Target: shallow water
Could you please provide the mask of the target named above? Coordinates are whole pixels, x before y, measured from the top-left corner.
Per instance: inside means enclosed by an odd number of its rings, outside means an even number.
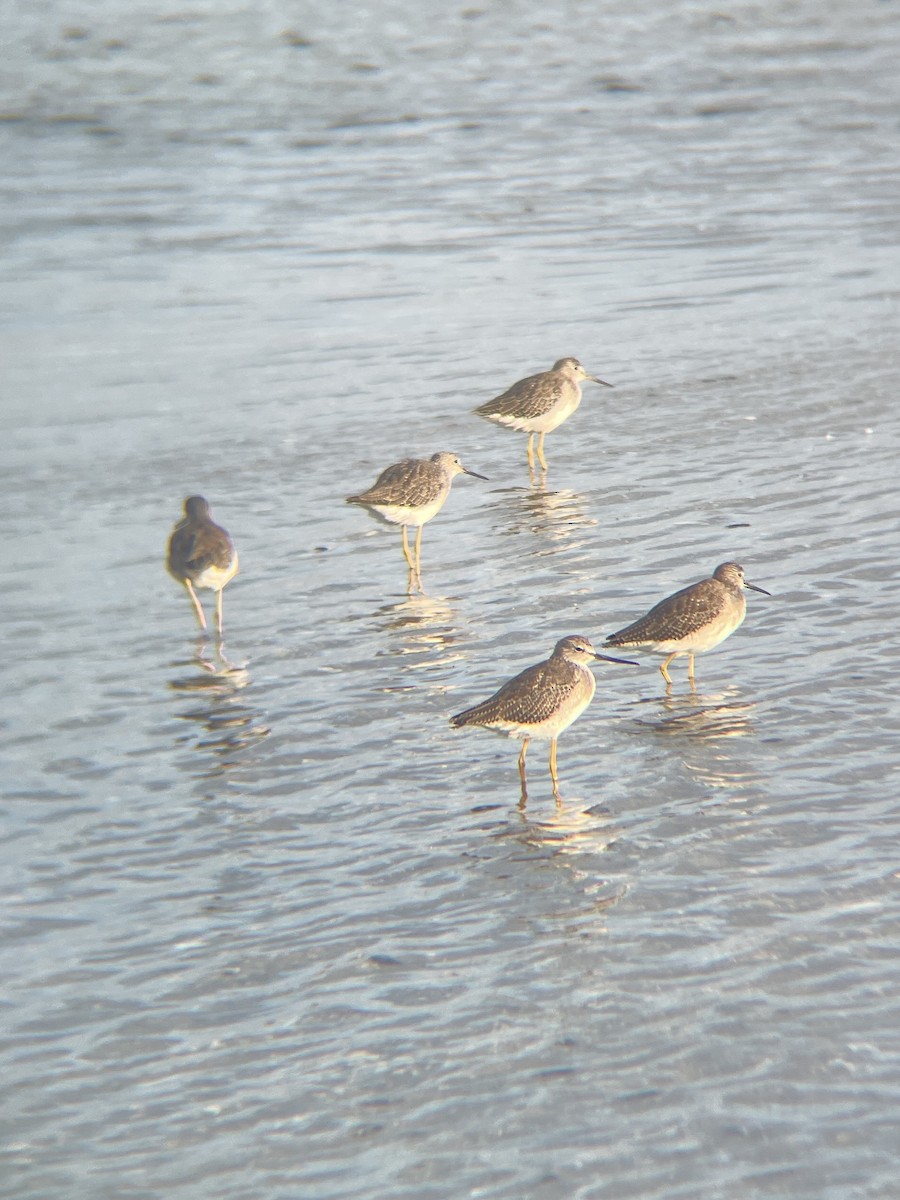
[[[898,704],[896,639],[898,390],[900,16],[895,5],[637,3],[607,14],[586,3],[460,8],[333,4],[323,13],[200,2],[183,11],[97,0],[60,16],[50,5],[21,6],[10,19],[0,135],[5,159],[2,430],[4,847],[2,1196],[37,1198],[572,1198],[890,1197],[896,1195]],[[773,596],[750,594],[745,626],[699,664],[693,697],[680,660],[668,698],[652,657],[636,669],[600,664],[594,704],[560,740],[561,806],[553,804],[542,744],[529,751],[530,801],[520,810],[514,744],[446,722],[573,631],[600,638],[730,557]],[[461,477],[422,542],[426,598],[407,599],[399,537],[342,502],[397,457],[451,448],[490,482]],[[243,571],[225,593],[226,663],[198,659],[190,606],[161,567],[166,535],[190,491],[202,491],[239,546]],[[529,483],[523,438],[472,418],[471,407],[567,353],[608,380],[547,443],[547,480]]]

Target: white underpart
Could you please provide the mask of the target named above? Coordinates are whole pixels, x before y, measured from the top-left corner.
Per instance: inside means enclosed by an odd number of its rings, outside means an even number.
[[[578,409],[582,396],[580,388],[575,390],[575,394],[565,397],[544,414],[536,417],[524,417],[502,414],[490,414],[490,419],[503,426],[524,432],[545,433],[553,431]]]
[[[593,698],[596,687],[596,682],[591,672],[585,669],[585,678],[590,681],[588,694],[576,703],[567,702],[562,709],[540,724],[521,725],[515,722],[500,720],[492,721],[489,728],[513,738],[524,738],[549,739],[556,737],[575,721],[588,706]]]
[[[434,517],[444,505],[449,491],[449,487],[426,506],[414,509],[402,505],[374,504],[366,504],[370,511],[386,523],[418,527],[426,523]]]
[[[652,641],[643,644],[650,646],[654,652],[668,654],[699,654],[711,650],[722,642],[742,624],[746,614],[746,605],[733,605],[711,622],[689,635],[681,639]]]
[[[235,575],[238,569],[238,558],[235,552],[232,562],[226,569],[212,565],[208,567],[198,576],[192,580],[193,587],[198,588],[211,589],[215,591],[221,590]]]

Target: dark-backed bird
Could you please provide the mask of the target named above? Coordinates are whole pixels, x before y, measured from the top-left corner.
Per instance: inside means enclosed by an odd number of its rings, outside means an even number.
[[[597,653],[588,638],[578,635],[561,638],[548,659],[528,668],[510,680],[488,699],[451,717],[450,722],[453,727],[480,726],[523,741],[518,763],[523,801],[527,796],[525,765],[527,748],[531,738],[550,739],[550,771],[555,797],[559,797],[556,763],[558,737],[588,706],[595,693],[595,679],[587,665],[597,661],[638,665],[632,662]]]
[[[545,434],[555,429],[577,410],[582,400],[581,381],[591,381],[608,387],[612,385],[588,373],[576,358],[566,357],[557,361],[550,370],[520,380],[500,395],[474,409],[474,413],[492,422],[515,430],[529,433],[527,453],[530,469],[534,473],[534,435],[538,433],[537,455],[543,470],[548,468],[543,452]]]
[[[401,526],[403,553],[409,569],[408,591],[411,595],[416,585],[424,592],[421,577],[421,549],[422,527],[438,513],[449,496],[453,479],[462,473],[481,479],[486,477],[466,468],[454,453],[439,452],[427,459],[407,459],[387,467],[368,491],[348,497],[345,502],[366,508],[371,514],[384,523]],[[410,551],[407,535],[407,526],[417,527],[414,555]]]
[[[191,495],[184,502],[184,516],[176,525],[169,539],[166,566],[171,575],[183,585],[188,593],[201,629],[207,630],[206,619],[195,589],[202,588],[216,591],[216,624],[220,637],[223,629],[223,589],[238,571],[238,556],[228,532],[211,519],[209,504],[203,496]]]
[[[662,600],[636,621],[606,638],[604,646],[647,649],[667,656],[660,669],[667,685],[673,683],[667,669],[674,658],[685,654],[689,657],[688,674],[690,682],[694,683],[694,655],[713,649],[737,629],[745,618],[747,604],[742,590],[749,589],[770,596],[766,589],[745,581],[743,568],[735,562],[725,562],[716,567],[711,577],[698,581]]]

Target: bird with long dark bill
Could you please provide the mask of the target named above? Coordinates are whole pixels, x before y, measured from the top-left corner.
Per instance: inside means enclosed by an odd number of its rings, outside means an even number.
[[[549,764],[554,796],[559,799],[557,764],[557,738],[590,705],[597,684],[587,665],[600,661],[637,666],[633,661],[603,655],[595,651],[589,639],[580,635],[570,635],[559,640],[548,659],[528,668],[510,680],[488,699],[451,717],[452,727],[479,726],[523,741],[518,763],[523,802],[527,797],[525,762],[528,745],[532,738],[551,739]]]
[[[424,593],[421,575],[421,549],[422,527],[439,512],[448,498],[454,478],[463,473],[483,480],[487,478],[464,466],[456,454],[440,451],[427,459],[406,459],[387,467],[369,489],[359,494],[347,497],[346,503],[363,507],[373,516],[384,523],[401,526],[403,552],[409,570],[407,590],[411,595],[417,586]],[[417,527],[414,554],[410,550],[406,527]]]
[[[659,602],[642,617],[606,638],[603,646],[645,649],[667,655],[660,669],[668,687],[673,683],[667,667],[678,656],[688,655],[688,677],[692,687],[695,683],[694,656],[711,650],[733,633],[743,623],[746,613],[746,602],[743,592],[745,588],[770,596],[767,590],[745,580],[743,567],[734,562],[725,562],[716,567],[712,576],[685,587]]]

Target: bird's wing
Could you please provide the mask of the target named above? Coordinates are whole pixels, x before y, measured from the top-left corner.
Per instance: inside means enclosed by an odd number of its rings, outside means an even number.
[[[497,416],[515,416],[526,419],[541,416],[550,409],[559,397],[559,388],[551,373],[544,372],[527,378],[515,384],[502,394],[476,408],[475,413],[486,417]]]
[[[709,623],[721,610],[721,584],[711,578],[686,587],[660,602],[641,618],[606,639],[606,645],[622,645],[677,640],[691,635]]]
[[[517,724],[521,723],[536,724],[552,716],[556,710],[560,681],[554,676],[551,682],[548,678],[549,660],[528,668],[507,682],[489,699],[459,714],[452,720],[460,725],[502,721]]]
[[[387,467],[381,474],[371,488],[353,499],[364,502],[401,505],[408,504],[413,496],[417,504],[432,498],[439,491],[442,477],[430,460],[407,459]]]
[[[200,573],[211,565],[225,569],[232,562],[233,548],[230,537],[225,530],[211,523],[199,526],[193,524],[176,527],[170,540],[169,553],[170,562],[190,574]]]

